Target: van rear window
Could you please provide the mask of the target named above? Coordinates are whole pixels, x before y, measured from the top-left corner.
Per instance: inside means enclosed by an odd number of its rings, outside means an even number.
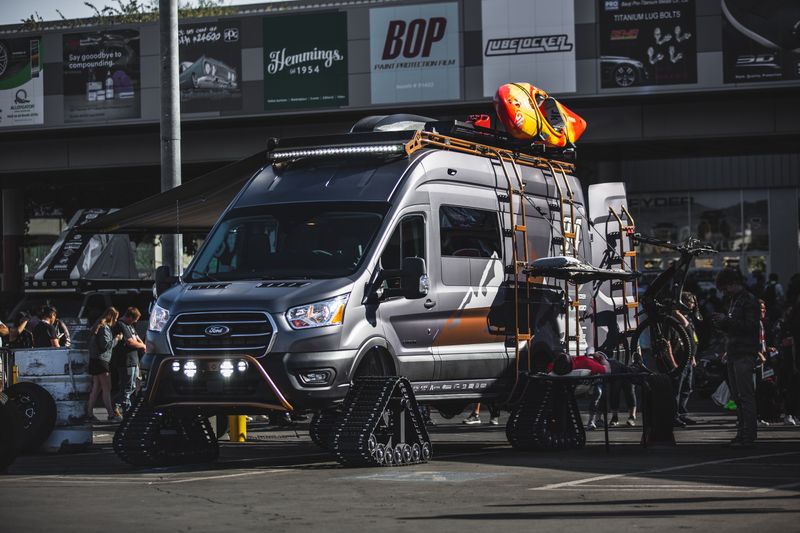
[[[500,258],[502,254],[502,244],[497,214],[492,211],[456,206],[445,206],[440,207],[439,214],[440,228],[441,256],[467,257]]]

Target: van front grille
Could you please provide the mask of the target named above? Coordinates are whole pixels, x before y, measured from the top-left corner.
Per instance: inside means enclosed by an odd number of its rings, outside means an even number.
[[[274,333],[273,325],[265,312],[216,312],[212,313],[192,313],[179,315],[170,327],[169,338],[174,355],[206,355],[217,354],[248,355],[260,357],[267,353]]]

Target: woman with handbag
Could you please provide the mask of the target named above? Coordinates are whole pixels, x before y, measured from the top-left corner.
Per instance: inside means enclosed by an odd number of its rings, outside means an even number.
[[[119,317],[119,312],[113,307],[109,307],[104,313],[92,329],[92,333],[89,343],[89,350],[90,358],[88,371],[92,378],[92,387],[88,402],[87,418],[93,422],[100,422],[93,414],[93,409],[98,396],[101,395],[108,414],[108,422],[121,422],[121,417],[115,413],[111,400],[110,363],[113,349],[122,338],[121,334],[114,336],[112,329]]]

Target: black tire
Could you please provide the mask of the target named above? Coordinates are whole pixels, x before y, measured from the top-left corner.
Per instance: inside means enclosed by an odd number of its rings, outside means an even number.
[[[55,427],[56,419],[56,403],[50,394],[43,388],[35,383],[27,382],[20,382],[9,387],[7,392],[9,397],[17,407],[23,418],[22,432],[23,436],[21,443],[20,452],[32,452],[37,450],[46,440]]]
[[[6,394],[0,392],[0,473],[4,473],[8,467],[12,464],[16,457],[18,452],[18,438],[21,433],[21,429],[20,420],[16,406],[11,402]]]
[[[689,332],[677,318],[670,316],[658,318],[657,327],[654,319],[648,318],[641,322],[631,341],[631,349],[639,348],[640,335],[649,328],[651,349],[652,353],[660,372],[667,373],[673,370],[668,363],[667,349],[671,347],[673,356],[680,366],[683,362],[690,360],[696,353],[697,345]],[[660,328],[662,334],[657,333]]]

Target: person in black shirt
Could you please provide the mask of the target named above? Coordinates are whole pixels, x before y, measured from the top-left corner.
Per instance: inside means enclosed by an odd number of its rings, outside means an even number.
[[[40,319],[33,331],[34,347],[38,348],[51,347],[59,347],[59,332],[55,326],[57,311],[54,307],[44,306],[40,313]]]
[[[121,319],[116,322],[113,331],[115,336],[122,334],[122,339],[115,349],[115,356],[119,361],[118,371],[123,393],[122,399],[123,411],[127,411],[131,406],[131,397],[136,389],[139,370],[139,350],[145,350],[145,345],[136,332],[134,325],[141,317],[140,311],[134,307],[129,307]]]
[[[739,270],[725,268],[718,274],[716,282],[718,288],[726,294],[725,306],[728,310],[727,314],[715,313],[712,317],[713,324],[726,335],[727,351],[728,383],[733,398],[737,406],[738,427],[736,436],[727,446],[738,448],[753,448],[757,435],[757,415],[754,385],[754,367],[759,350],[760,314],[759,305],[756,297],[745,289]]]

